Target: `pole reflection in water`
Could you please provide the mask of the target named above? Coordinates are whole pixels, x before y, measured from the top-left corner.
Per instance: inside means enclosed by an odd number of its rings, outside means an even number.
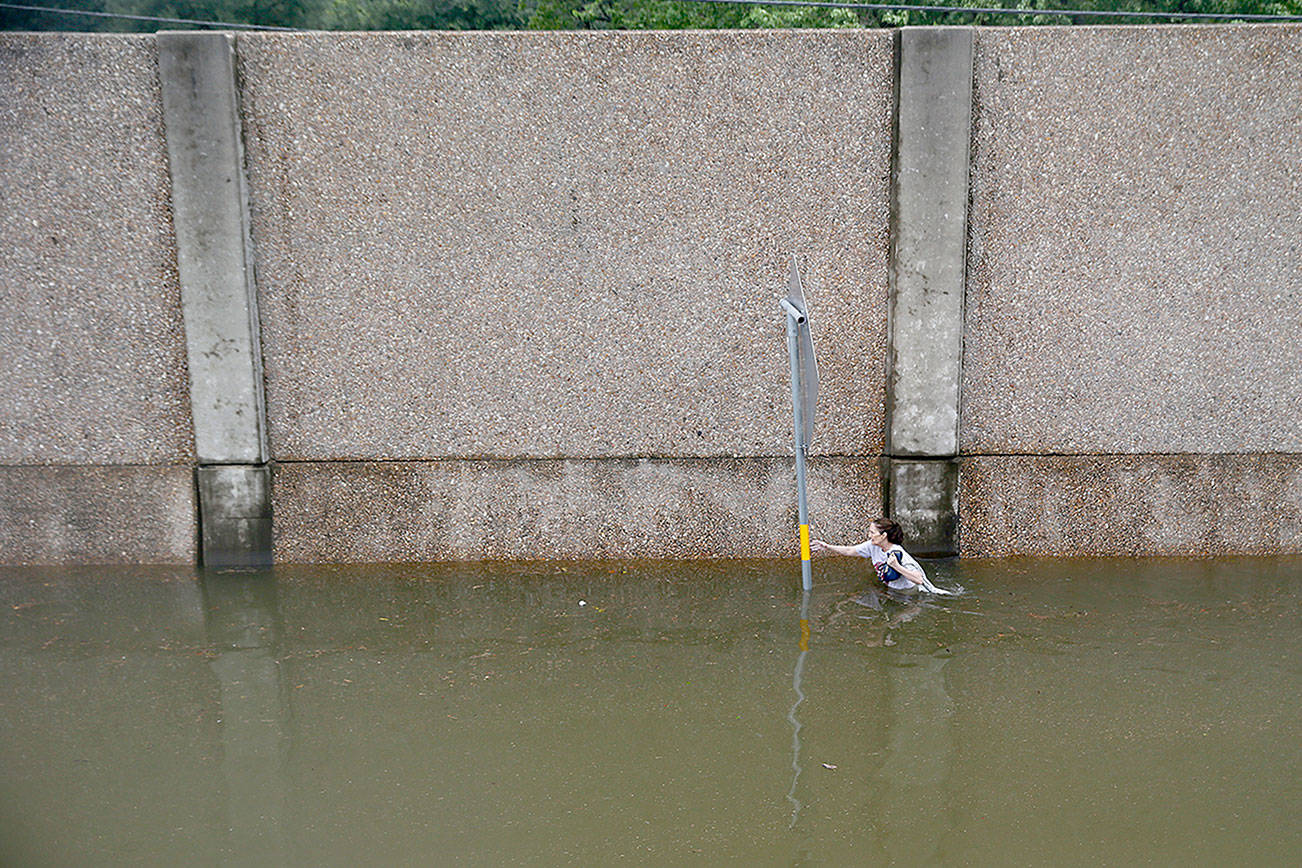
[[[277,650],[282,632],[275,581],[271,573],[207,573],[202,580],[208,640],[219,653],[210,665],[220,684],[220,720],[223,751],[222,769],[227,783],[228,845],[227,859],[230,864],[286,864],[290,856],[286,833],[288,790],[286,768],[291,731],[288,704]]]
[[[953,726],[954,704],[945,687],[945,668],[950,656],[942,650],[931,654],[888,652],[903,638],[892,634],[929,610],[945,610],[916,599],[900,600],[887,593],[888,602],[871,590],[855,600],[881,613],[880,631],[869,644],[880,648],[878,660],[883,676],[883,694],[877,704],[881,711],[880,730],[883,740],[883,756],[873,789],[880,797],[873,814],[879,853],[889,864],[913,862],[930,865],[940,859],[944,840],[952,829],[954,808],[949,799],[954,750]]]
[[[809,620],[810,591],[803,591],[800,618],[800,630],[799,651],[793,677],[793,690],[797,698],[786,717],[793,727],[792,740],[792,759],[793,779],[787,798],[793,805],[792,817],[788,828],[794,828],[802,806],[795,794],[801,770],[799,759],[800,753],[800,735],[801,724],[796,716],[796,711],[805,698],[801,685],[804,667],[809,648],[810,631]]]
[[[881,781],[888,796],[880,807],[888,861],[934,864],[940,859],[943,842],[951,831],[955,806],[950,801],[954,748],[953,727],[954,705],[945,687],[946,657],[915,656],[907,663],[888,666],[890,699],[886,706],[888,732]]]

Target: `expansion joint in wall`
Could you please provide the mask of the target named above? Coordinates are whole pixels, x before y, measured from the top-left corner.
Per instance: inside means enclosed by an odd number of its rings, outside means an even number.
[[[234,61],[235,37],[225,32],[160,32],[156,39],[172,194],[172,205],[198,467],[195,475],[199,496],[201,545],[205,567],[254,566],[270,560],[270,492],[259,322]]]
[[[908,530],[911,544],[919,553],[954,554],[958,552],[958,450],[965,292],[974,29],[955,27],[902,28],[897,37],[895,115],[891,191],[886,408],[886,456],[883,462],[883,503]]]

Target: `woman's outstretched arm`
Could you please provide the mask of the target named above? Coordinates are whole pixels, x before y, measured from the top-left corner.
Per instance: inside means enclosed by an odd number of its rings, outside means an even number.
[[[846,556],[852,556],[856,554],[858,545],[837,545],[828,543],[818,539],[813,539],[810,544],[811,550],[819,552],[828,552],[839,555]]]

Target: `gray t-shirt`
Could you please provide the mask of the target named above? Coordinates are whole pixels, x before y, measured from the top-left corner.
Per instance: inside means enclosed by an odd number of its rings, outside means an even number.
[[[870,558],[880,578],[886,583],[889,588],[896,590],[913,590],[921,586],[900,575],[893,581],[886,581],[887,556],[890,551],[896,553],[900,564],[907,569],[916,571],[926,578],[925,570],[918,564],[916,560],[901,547],[893,544],[886,550],[866,541],[855,547],[855,554],[863,557]]]

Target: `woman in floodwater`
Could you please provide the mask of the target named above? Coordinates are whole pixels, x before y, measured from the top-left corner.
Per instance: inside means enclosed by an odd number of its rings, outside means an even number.
[[[814,551],[825,552],[846,556],[858,556],[870,558],[881,581],[891,590],[906,591],[919,589],[943,593],[929,581],[924,570],[918,563],[901,545],[904,538],[903,531],[899,524],[887,517],[880,517],[870,524],[867,540],[857,545],[833,545],[817,539],[811,541],[811,547]]]

